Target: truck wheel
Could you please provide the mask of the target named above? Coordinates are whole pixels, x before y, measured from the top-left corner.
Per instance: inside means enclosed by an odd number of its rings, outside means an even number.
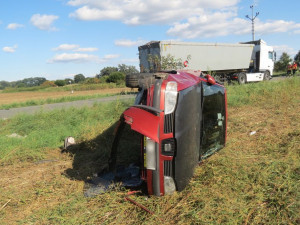
[[[223,84],[224,84],[225,79],[222,77],[223,76],[218,74],[213,76],[218,83]]]
[[[265,71],[264,73],[264,77],[263,80],[270,80],[271,79],[270,72],[269,71]]]
[[[245,84],[247,81],[246,77],[246,73],[240,73],[238,76],[238,80],[239,84]]]
[[[126,75],[126,87],[134,88],[138,88],[139,87],[139,83],[138,81],[139,79],[138,74],[128,74],[130,75]]]

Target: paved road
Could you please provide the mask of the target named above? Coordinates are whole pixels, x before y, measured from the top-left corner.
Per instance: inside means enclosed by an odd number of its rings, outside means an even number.
[[[119,95],[117,96],[113,96],[100,98],[96,99],[82,100],[70,102],[58,103],[50,104],[35,106],[22,107],[18,108],[14,108],[7,110],[0,110],[0,119],[5,119],[10,118],[18,114],[24,113],[29,114],[33,114],[40,111],[50,111],[54,109],[57,109],[75,107],[92,106],[95,104],[93,103],[106,102],[118,100],[122,100],[131,99],[135,97],[135,95]]]

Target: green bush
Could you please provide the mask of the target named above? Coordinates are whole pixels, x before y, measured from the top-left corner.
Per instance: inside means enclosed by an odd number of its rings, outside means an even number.
[[[56,80],[54,83],[58,86],[65,86],[66,84],[65,80]]]
[[[125,80],[125,74],[121,72],[112,72],[109,76],[107,80],[109,82],[115,83],[119,83]]]
[[[100,80],[97,78],[86,78],[84,82],[82,83],[85,84],[95,84],[100,83]]]

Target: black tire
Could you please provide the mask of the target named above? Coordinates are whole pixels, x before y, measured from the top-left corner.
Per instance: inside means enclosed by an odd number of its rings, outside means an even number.
[[[132,74],[126,75],[126,86],[132,88],[145,88],[145,89],[149,87],[153,84],[154,84],[155,80],[155,75],[152,73],[141,73],[139,74]]]
[[[138,88],[139,86],[139,75],[137,74],[128,74],[130,75],[126,75],[126,87],[134,88]]]
[[[264,73],[264,77],[263,80],[267,81],[271,79],[270,72],[269,71],[265,71]]]
[[[239,73],[238,78],[239,85],[240,84],[245,84],[247,81],[246,73]]]

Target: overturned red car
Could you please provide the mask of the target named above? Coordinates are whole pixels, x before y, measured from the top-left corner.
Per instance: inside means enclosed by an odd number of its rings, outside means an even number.
[[[140,155],[139,176],[146,183],[148,194],[159,196],[170,194],[176,191],[181,191],[187,186],[196,166],[201,161],[219,150],[225,146],[226,138],[227,108],[226,89],[218,83],[209,75],[203,76],[201,72],[177,71],[169,71],[165,72],[133,74],[126,77],[126,85],[129,87],[139,87],[139,92],[134,103],[131,107],[124,111],[120,118],[120,124],[117,131],[113,145],[109,164],[110,170],[114,170],[116,166],[117,151],[120,139],[120,135],[125,124],[129,124],[132,129],[140,134]]]

